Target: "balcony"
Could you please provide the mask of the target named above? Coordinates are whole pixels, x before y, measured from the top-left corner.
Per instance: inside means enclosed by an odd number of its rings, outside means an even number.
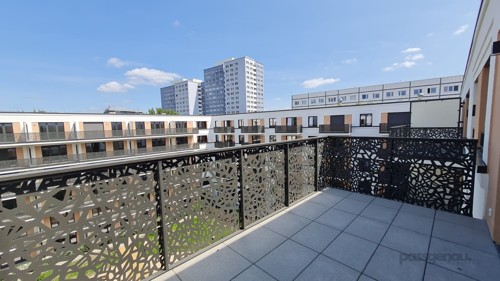
[[[139,137],[148,136],[163,136],[193,134],[197,134],[200,130],[197,128],[165,128],[167,129],[129,130],[115,130],[93,131],[87,131],[55,132],[33,133],[20,133],[0,134],[0,143],[19,143],[34,142],[72,140],[108,139],[117,138]]]
[[[4,176],[0,186],[2,202],[0,215],[2,238],[0,245],[1,275],[4,279],[51,280],[59,276],[69,279],[115,279],[139,280],[156,277],[161,281],[175,274],[183,280],[227,280],[236,279],[322,280],[333,277],[342,280],[355,280],[363,274],[376,279],[416,280],[445,278],[455,280],[459,277],[494,281],[500,275],[500,261],[492,243],[485,222],[472,218],[476,140],[339,137],[325,137],[236,148],[105,162]],[[193,258],[208,247],[213,249]]]
[[[235,146],[235,142],[233,141],[226,141],[222,142],[218,141],[219,142],[214,142],[214,147],[217,148],[233,147]]]
[[[319,125],[319,133],[337,133],[350,134],[351,132],[351,124],[338,125],[334,125],[328,124],[326,125]]]
[[[235,131],[234,127],[214,127],[214,133],[234,133]]]
[[[258,134],[265,133],[265,127],[263,126],[242,126],[241,129],[241,133],[247,133]]]
[[[86,153],[78,155],[76,154],[55,156],[39,158],[35,158],[19,160],[6,160],[0,161],[0,171],[5,171],[17,169],[26,169],[31,168],[65,164],[73,164],[91,161],[94,160],[110,160],[118,158],[144,156],[151,154],[165,153],[170,152],[176,152],[188,150],[194,150],[199,149],[199,143],[194,143],[192,144],[184,144],[164,146],[143,148],[128,150],[122,150]]]
[[[389,129],[389,136],[392,137],[420,138],[432,138],[449,139],[453,139],[462,138],[463,132],[463,128],[459,127],[432,127],[434,128],[428,127],[395,127]]]
[[[410,127],[410,124],[396,123],[380,123],[379,132],[381,134],[386,134],[390,133],[390,129],[393,128],[399,128]]]
[[[302,133],[302,126],[292,126],[283,125],[279,126],[277,126],[275,127],[275,131],[276,133],[280,133],[297,134]]]

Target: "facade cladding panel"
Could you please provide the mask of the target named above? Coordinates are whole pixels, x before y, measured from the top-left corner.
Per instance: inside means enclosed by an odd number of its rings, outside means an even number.
[[[162,107],[163,109],[176,110],[175,95],[175,87],[176,86],[172,85],[167,87],[161,88],[161,101]]]

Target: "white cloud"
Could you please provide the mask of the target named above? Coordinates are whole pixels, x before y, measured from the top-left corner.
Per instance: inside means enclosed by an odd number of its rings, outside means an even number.
[[[386,71],[391,71],[395,70],[399,68],[410,68],[417,64],[416,63],[415,61],[407,61],[409,60],[399,63],[395,63],[390,66],[386,67],[381,70]]]
[[[177,27],[181,25],[181,22],[179,20],[175,20],[173,23],[174,26]]]
[[[305,88],[315,88],[321,86],[335,83],[340,81],[340,79],[336,78],[328,78],[326,79],[322,77],[317,78],[311,79],[310,79],[303,82],[302,85]]]
[[[341,62],[344,64],[353,64],[357,62],[358,61],[357,58],[353,58],[349,59],[346,59]]]
[[[409,61],[413,61],[420,60],[424,58],[424,55],[420,53],[413,55],[409,55],[405,57],[405,60]]]
[[[114,68],[119,68],[129,63],[123,61],[118,58],[114,57],[113,57],[109,59],[108,58],[107,65],[109,66],[116,67]]]
[[[411,53],[420,52],[421,50],[421,48],[415,47],[411,47],[413,48],[408,48],[400,52],[403,53]]]
[[[135,85],[144,85],[142,84],[151,85],[160,85],[173,82],[173,81],[181,79],[180,75],[175,73],[165,72],[160,70],[147,68],[136,68],[126,72],[125,74],[130,84]]]
[[[134,88],[134,86],[127,83],[121,84],[117,82],[113,81],[100,85],[97,89],[98,91],[107,93],[111,93],[126,92],[129,90]]]
[[[457,30],[453,32],[453,35],[459,35],[466,31],[468,29],[469,25],[467,24],[460,26]]]
[[[180,75],[175,73],[165,72],[160,70],[147,68],[136,68],[125,72],[125,76],[128,82],[123,83],[113,81],[100,85],[97,89],[98,91],[103,92],[109,93],[126,92],[131,89],[133,89],[141,85],[152,85],[156,86],[168,84],[172,83],[173,81],[181,79]]]

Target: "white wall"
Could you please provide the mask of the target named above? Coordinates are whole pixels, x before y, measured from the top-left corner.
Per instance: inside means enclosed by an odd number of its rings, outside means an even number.
[[[411,108],[412,113],[411,116],[411,127],[457,127],[457,123],[459,119],[459,115],[460,99],[450,99],[448,100],[443,100],[425,101],[413,102]]]

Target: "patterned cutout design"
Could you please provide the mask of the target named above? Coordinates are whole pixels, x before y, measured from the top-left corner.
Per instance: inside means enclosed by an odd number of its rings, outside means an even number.
[[[291,144],[289,150],[289,159],[288,163],[289,173],[289,200],[291,204],[311,193],[315,191],[314,182],[316,177],[315,172],[315,163],[316,159],[315,154],[315,145],[313,141],[309,141],[305,141]]]
[[[322,178],[321,182],[323,186],[331,186],[356,192],[364,193],[428,207],[471,216],[474,178],[475,157],[475,140],[417,139],[385,138],[330,138],[325,141],[320,172]]]
[[[0,241],[0,262],[1,266],[0,279],[9,280],[67,280],[71,279],[84,280],[120,280],[143,279],[162,269],[160,258],[156,218],[155,181],[151,171],[155,169],[154,165],[136,165],[104,170],[94,171],[35,179],[12,183],[2,186],[2,190],[18,191],[18,187],[27,186],[31,187],[14,199],[6,200],[12,192],[1,193],[3,201],[0,207]]]
[[[457,139],[462,138],[463,131],[462,128],[456,127],[431,128],[406,127],[399,128],[391,128],[389,132],[389,136],[392,137],[418,138],[444,139]]]
[[[245,149],[245,157],[243,161],[244,197],[244,205],[245,225],[250,224],[271,214],[285,206],[285,168],[283,164],[285,160],[285,151],[283,145],[269,145],[271,146]]]
[[[166,246],[168,254],[167,263],[172,264],[184,259],[234,232],[239,229],[239,196],[238,163],[239,151],[231,151],[199,156],[185,157],[163,161],[162,176],[162,186],[164,194],[164,221],[167,238]]]

